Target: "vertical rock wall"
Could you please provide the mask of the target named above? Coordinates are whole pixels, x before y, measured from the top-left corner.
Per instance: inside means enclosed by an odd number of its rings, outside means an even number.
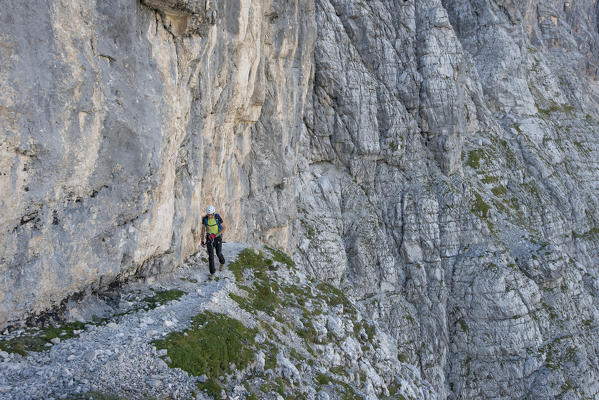
[[[265,238],[284,247],[289,239],[285,221],[290,219],[295,191],[288,178],[294,171],[298,129],[311,71],[311,56],[314,39],[313,6],[310,2],[191,1],[125,0],[78,2],[56,0],[24,4],[8,1],[0,15],[0,115],[1,121],[0,164],[0,326],[55,305],[68,295],[90,288],[96,288],[131,275],[147,275],[170,270],[199,247],[199,221],[206,205],[215,203],[230,227],[229,239]]]
[[[56,304],[69,295],[133,275],[148,275],[170,270],[198,247],[201,210],[214,202],[230,227],[229,239],[274,244],[295,251],[299,264],[315,277],[335,283],[359,301],[399,343],[401,360],[418,367],[440,398],[594,398],[598,396],[599,246],[599,86],[598,82],[599,8],[597,1],[483,0],[262,1],[120,0],[90,2],[38,1],[27,5],[8,0],[0,19],[0,327]]]
[[[314,92],[306,114],[298,210],[298,248],[307,269],[320,278],[333,281],[358,298],[398,340],[404,359],[418,366],[427,380],[435,385],[439,398],[594,398],[599,394],[597,360],[597,274],[599,239],[597,191],[598,114],[596,65],[597,27],[597,2],[531,1],[321,1],[316,1],[318,33],[315,50]]]

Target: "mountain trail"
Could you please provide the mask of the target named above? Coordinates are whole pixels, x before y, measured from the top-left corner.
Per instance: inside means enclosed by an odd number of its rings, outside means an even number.
[[[54,340],[50,349],[42,352],[31,352],[26,356],[1,352],[5,362],[0,362],[0,399],[37,399],[70,398],[81,393],[111,391],[127,398],[146,396],[150,398],[191,398],[196,388],[197,379],[178,369],[169,368],[151,342],[164,337],[169,333],[187,328],[192,317],[206,309],[218,310],[225,303],[232,302],[228,296],[234,276],[226,267],[245,246],[234,243],[225,243],[222,250],[227,260],[224,270],[216,272],[217,281],[208,280],[208,264],[200,259],[205,256],[203,250],[192,256],[184,266],[168,276],[160,278],[148,287],[138,282],[123,286],[121,296],[133,295],[150,299],[154,291],[161,293],[176,290],[186,291],[181,297],[149,309],[138,308],[139,303],[126,304],[113,310],[113,315],[98,324],[88,323],[83,332],[74,332],[79,336],[65,340]],[[0,335],[0,340],[14,339],[14,335]],[[81,314],[85,314],[87,310],[76,310]]]

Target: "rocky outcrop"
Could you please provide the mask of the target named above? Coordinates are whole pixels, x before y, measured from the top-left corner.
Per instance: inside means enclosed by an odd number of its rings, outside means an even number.
[[[228,242],[223,245],[223,252],[229,263],[210,280],[200,253],[191,257],[174,273],[158,277],[149,287],[139,282],[131,282],[99,298],[92,295],[68,304],[71,316],[88,323],[76,322],[47,329],[19,332],[8,336],[0,334],[0,392],[3,400],[58,398],[166,398],[175,400],[232,398],[241,399],[278,399],[299,398],[309,400],[344,398],[375,400],[381,398],[435,400],[434,392],[415,367],[404,362],[395,341],[363,315],[342,292],[328,284],[316,281],[294,266],[289,256],[271,248],[247,248],[242,244]],[[102,315],[90,322],[91,315]]]
[[[1,68],[0,221],[0,282],[0,326],[60,302],[65,296],[133,275],[143,276],[171,270],[199,246],[199,220],[206,205],[213,203],[224,211],[231,233],[229,238],[275,236],[274,242],[286,245],[288,234],[284,227],[294,211],[294,186],[288,182],[295,169],[294,154],[310,72],[314,36],[312,3],[303,1],[283,5],[276,2],[144,1],[112,1],[92,2],[51,1],[27,4],[9,1],[0,17]]]
[[[597,284],[598,212],[596,196],[597,150],[597,106],[596,53],[587,50],[597,47],[596,2],[402,1],[349,2],[317,0],[318,37],[316,42],[314,92],[308,109],[299,195],[298,246],[308,270],[321,279],[330,279],[358,297],[396,337],[408,360],[420,367],[424,377],[435,386],[440,398],[593,398],[597,396]]]
[[[116,1],[81,4],[56,1],[26,9],[14,1],[0,17],[0,116],[3,138],[0,144],[0,252],[0,326],[44,309],[72,293],[133,275],[149,275],[173,268],[198,247],[198,220],[206,203],[216,203],[230,225],[230,238],[268,243],[293,250],[300,266],[311,275],[336,284],[357,300],[398,343],[403,360],[418,367],[439,398],[593,398],[598,395],[599,247],[598,158],[599,108],[598,60],[599,8],[597,1],[424,0],[221,2],[177,0],[145,0],[141,2]]]

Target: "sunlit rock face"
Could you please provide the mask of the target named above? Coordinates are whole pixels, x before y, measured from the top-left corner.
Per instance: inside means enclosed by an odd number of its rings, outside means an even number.
[[[207,204],[214,203],[230,228],[226,238],[281,246],[294,253],[300,267],[313,276],[330,281],[356,299],[398,343],[403,360],[416,366],[440,398],[594,398],[599,396],[598,300],[599,290],[599,30],[597,1],[496,0],[294,1],[120,0],[90,2],[56,1],[23,4],[9,0],[0,19],[0,326],[52,307],[71,294],[132,276],[146,276],[171,270],[199,247],[199,221]]]
[[[229,226],[229,238],[265,239],[284,248],[290,239],[288,225],[294,214],[296,155],[304,103],[308,92],[315,36],[314,5],[309,2],[197,1],[92,1],[8,2],[0,16],[0,114],[1,124],[0,159],[0,326],[20,318],[25,314],[44,310],[69,295],[88,288],[98,288],[133,275],[144,276],[170,270],[199,248],[199,221],[207,204],[215,204]]]

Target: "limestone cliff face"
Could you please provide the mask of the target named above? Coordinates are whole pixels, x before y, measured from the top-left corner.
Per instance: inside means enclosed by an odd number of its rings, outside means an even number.
[[[307,269],[322,279],[331,279],[356,296],[398,340],[406,358],[419,367],[441,398],[596,398],[599,394],[597,358],[599,211],[597,199],[598,137],[597,2],[452,0],[346,2],[323,0],[315,2],[318,33],[314,54],[315,74],[312,101],[307,105],[298,208],[298,248]]]
[[[70,294],[134,274],[146,275],[167,271],[198,249],[198,221],[206,204],[215,203],[230,223],[229,239],[263,242],[289,248],[307,273],[338,285],[354,296],[399,344],[402,359],[418,367],[439,398],[594,398],[599,396],[599,200],[599,3],[594,0],[382,0],[360,1],[325,0],[269,1],[116,0],[92,2],[40,1],[26,7],[11,0],[0,14],[0,244],[0,326],[49,307]]]
[[[0,326],[58,303],[66,296],[90,287],[96,288],[131,275],[149,275],[174,269],[185,257],[199,249],[199,221],[207,204],[215,204],[227,220],[231,239],[277,236],[273,241],[285,247],[289,238],[286,223],[293,217],[295,189],[290,179],[296,168],[297,139],[312,66],[312,49],[315,38],[314,5],[307,1],[287,2],[138,1],[119,0],[94,2],[42,1],[25,4],[7,1],[0,16],[0,107],[1,129],[0,152]]]

